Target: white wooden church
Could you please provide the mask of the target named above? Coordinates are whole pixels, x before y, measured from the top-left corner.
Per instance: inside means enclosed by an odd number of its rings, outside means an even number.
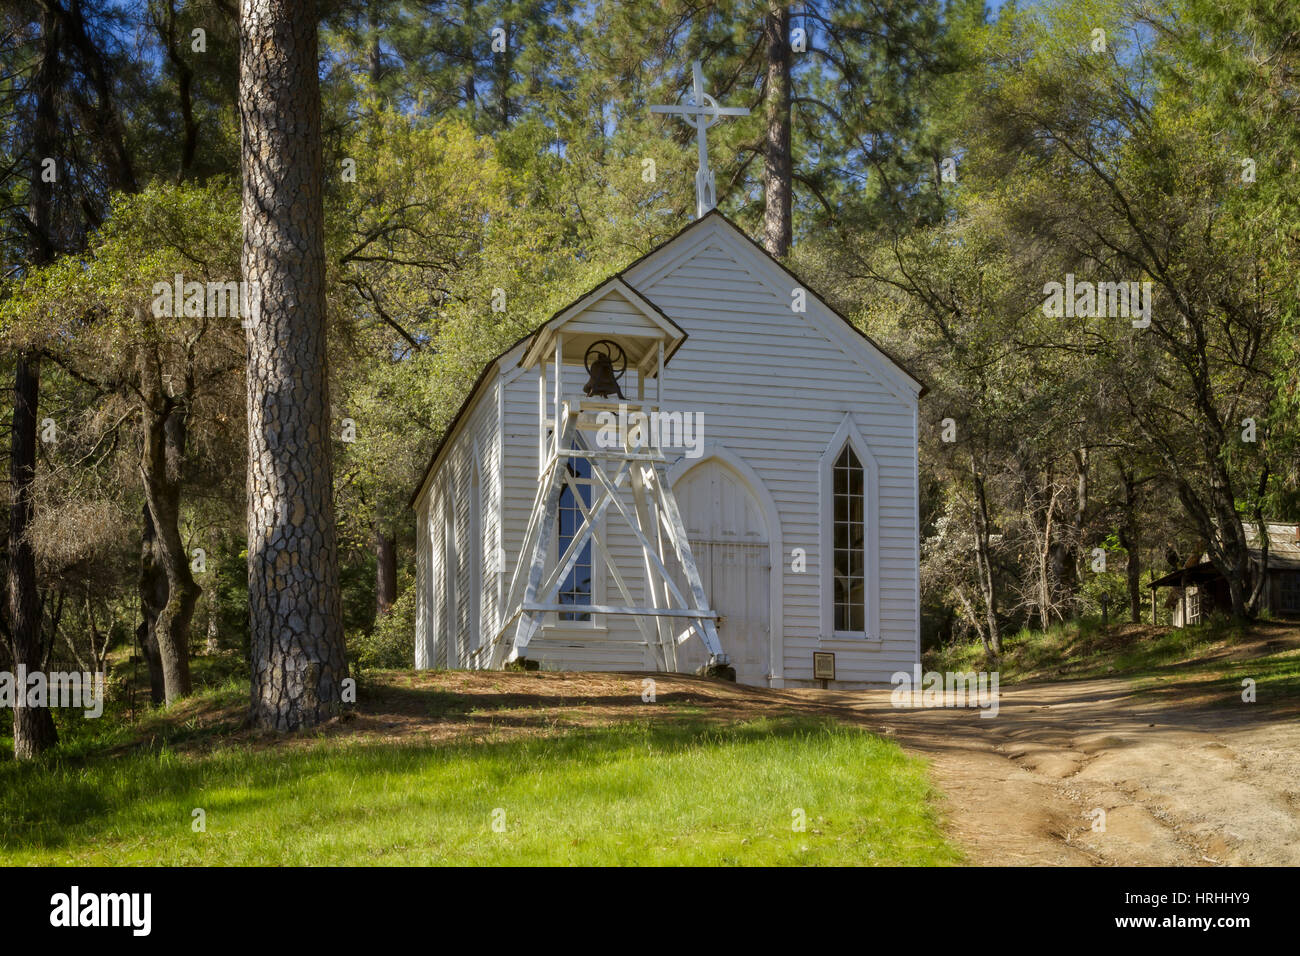
[[[417,520],[417,613],[415,663],[418,668],[490,668],[518,661],[545,669],[693,672],[705,664],[746,684],[854,686],[885,681],[919,661],[918,400],[924,387],[715,209],[702,131],[724,113],[701,89],[697,72],[696,91],[673,109],[700,127],[699,218],[678,234],[577,300],[487,365],[439,446],[412,501]]]

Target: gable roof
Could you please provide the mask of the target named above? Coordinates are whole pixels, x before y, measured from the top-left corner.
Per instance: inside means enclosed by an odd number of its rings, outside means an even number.
[[[577,306],[600,295],[603,290],[617,282],[627,289],[676,328],[681,328],[660,309],[637,291],[627,280],[626,276],[644,262],[691,232],[713,221],[720,221],[802,288],[824,308],[885,358],[891,364],[919,387],[918,398],[929,390],[924,382],[911,372],[897,359],[845,316],[830,305],[795,274],[750,237],[720,210],[714,208],[700,218],[689,223],[677,232],[609,277],[557,312],[487,362],[432,453],[429,462],[408,503],[408,507],[413,507],[437,466],[440,459],[469,409],[475,402],[491,371],[497,367],[502,359],[528,340],[537,338],[557,319],[572,312]]]
[[[848,318],[828,303],[814,290],[807,285],[801,278],[747,234],[729,218],[715,208],[691,226],[708,221],[715,216],[729,227],[739,237],[761,256],[772,263],[845,326],[883,356],[893,366],[919,387],[918,398],[928,392],[928,386],[891,353],[858,327]],[[686,233],[689,229],[682,231],[658,248],[662,248]],[[648,254],[626,268],[631,269],[649,256]]]
[[[565,325],[574,321],[588,309],[616,296],[634,307],[641,316],[641,322],[627,322],[628,325],[638,325],[646,335],[638,336],[633,332],[624,333],[636,338],[670,342],[664,360],[666,364],[688,336],[682,328],[656,305],[631,286],[621,274],[615,274],[568,306],[555,314],[532,333],[531,342],[520,358],[518,366],[530,366],[540,358],[549,355],[555,336]],[[640,370],[648,355],[638,356],[635,349],[628,349],[628,360]],[[600,337],[602,333],[589,332],[584,338],[588,340]],[[643,353],[648,343],[641,341]]]

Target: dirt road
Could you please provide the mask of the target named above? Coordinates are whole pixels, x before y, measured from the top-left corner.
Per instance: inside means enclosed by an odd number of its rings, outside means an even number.
[[[946,812],[954,835],[967,849],[973,862],[982,864],[1157,865],[1300,865],[1300,720],[1270,714],[1251,704],[1184,704],[1169,696],[1136,695],[1125,680],[1096,680],[1003,687],[998,716],[980,719],[978,710],[934,709],[902,710],[891,707],[888,691],[782,691],[847,712],[931,760],[935,782],[946,794]]]

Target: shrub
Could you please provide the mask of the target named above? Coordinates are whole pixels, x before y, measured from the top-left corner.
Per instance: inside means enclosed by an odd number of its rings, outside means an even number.
[[[370,632],[353,638],[351,650],[354,658],[362,668],[408,668],[413,666],[416,607],[416,587],[408,586],[396,600],[388,613],[378,618]]]

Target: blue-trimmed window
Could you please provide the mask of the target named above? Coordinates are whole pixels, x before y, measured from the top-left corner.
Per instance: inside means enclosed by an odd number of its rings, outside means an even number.
[[[592,601],[592,542],[589,538],[581,549],[576,563],[559,588],[558,603],[569,605],[590,605]],[[570,487],[566,485],[561,492],[558,511],[558,537],[557,560],[561,559],[583,526],[584,517]],[[569,458],[567,465],[569,475],[577,485],[584,505],[591,508],[591,464],[586,458]],[[591,622],[590,612],[560,612],[559,621]]]

